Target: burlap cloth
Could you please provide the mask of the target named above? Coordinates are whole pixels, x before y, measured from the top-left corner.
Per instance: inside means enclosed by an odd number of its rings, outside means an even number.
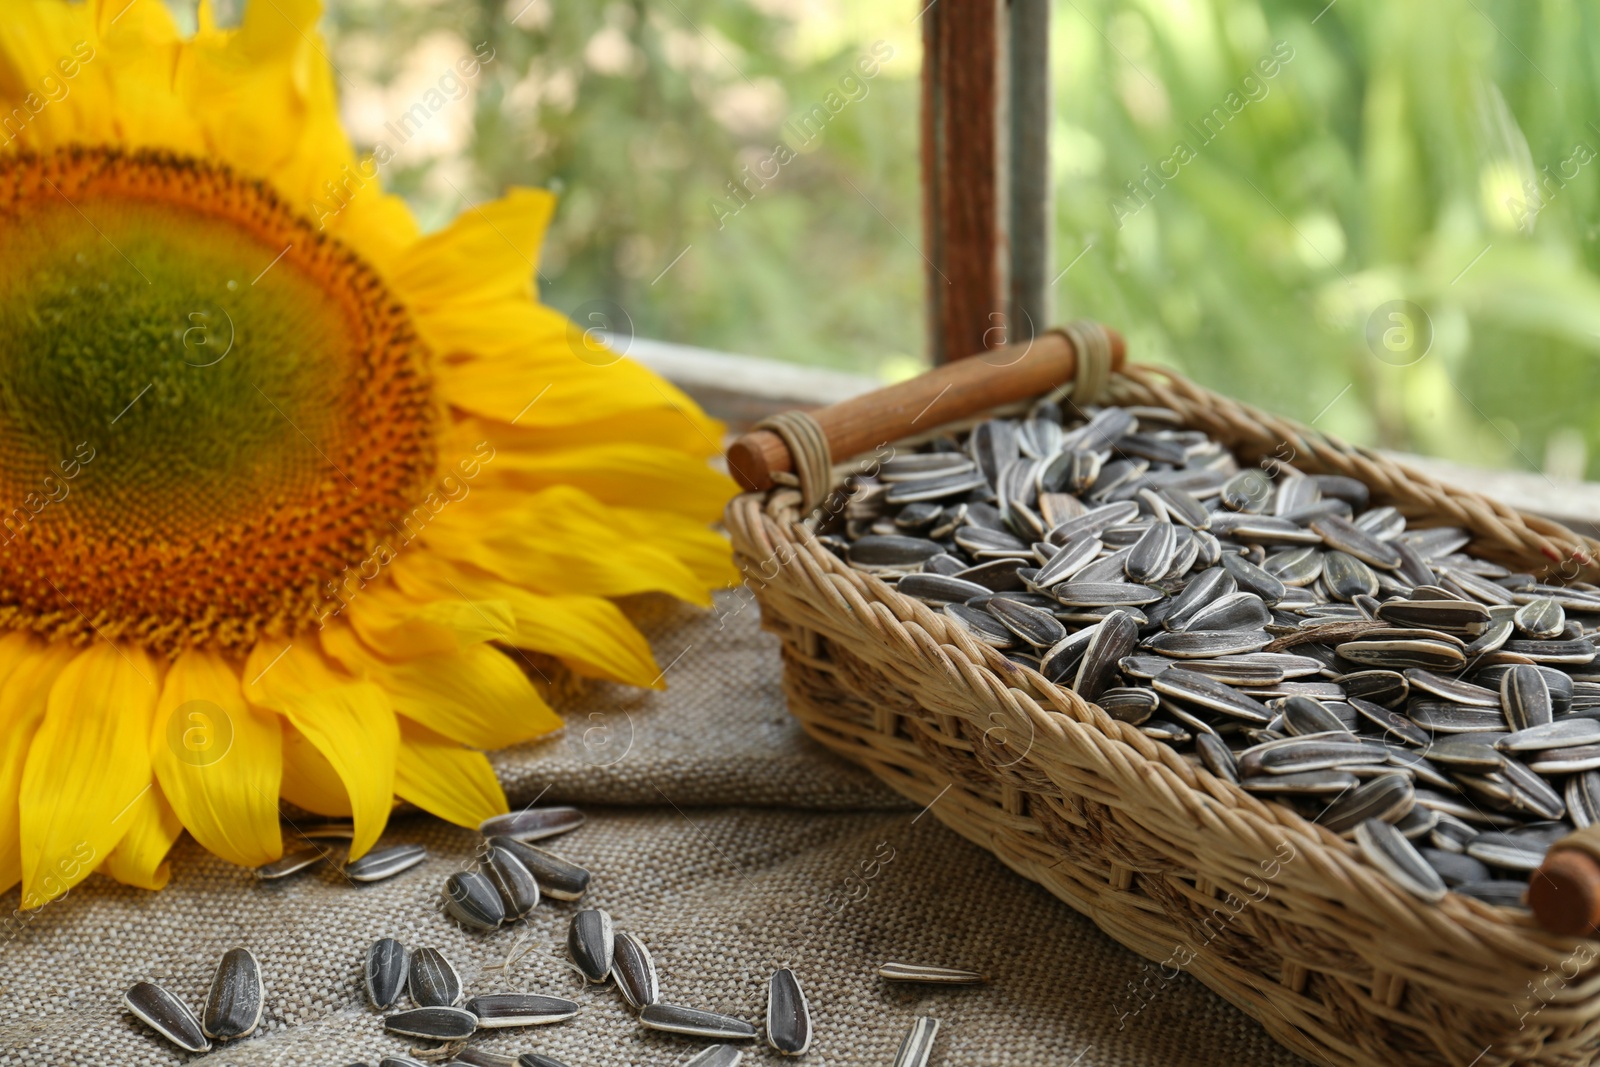
[[[667,1000],[763,1020],[767,977],[779,965],[796,968],[811,1002],[817,1038],[803,1064],[888,1065],[915,1014],[941,1019],[934,1065],[1218,1065],[1302,1063],[1267,1039],[1253,1022],[1185,975],[1170,981],[1065,905],[939,824],[937,807],[924,814],[804,737],[783,709],[777,642],[758,631],[756,608],[730,593],[712,615],[651,604],[641,617],[672,685],[663,695],[597,685],[567,703],[567,736],[495,757],[513,803],[569,801],[586,807],[591,822],[552,846],[596,873],[589,900],[651,946]],[[97,876],[40,912],[0,948],[0,1065],[146,1065],[188,1061],[123,1010],[121,993],[141,978],[159,982],[199,1009],[219,954],[236,944],[251,947],[261,960],[268,1000],[259,1032],[204,1057],[215,1064],[333,1067],[405,1050],[364,1001],[360,965],[369,942],[382,935],[441,949],[458,967],[469,992],[544,991],[579,999],[581,1014],[558,1027],[487,1032],[475,1043],[497,1053],[545,1052],[577,1067],[682,1064],[704,1043],[642,1029],[613,988],[587,987],[562,960],[571,904],[546,902],[521,926],[486,935],[466,932],[436,912],[437,893],[447,874],[471,862],[478,835],[411,813],[393,821],[385,841],[426,843],[431,859],[391,881],[358,887],[327,868],[270,886],[209,856],[185,838],[174,852],[172,885],[158,894],[129,889]],[[995,977],[989,986],[962,989],[892,988],[872,972],[887,959],[971,967]],[[780,1060],[760,1042],[751,1044],[745,1064]],[[507,970],[502,964],[517,943],[531,950]],[[7,916],[19,905],[14,890],[0,898]]]

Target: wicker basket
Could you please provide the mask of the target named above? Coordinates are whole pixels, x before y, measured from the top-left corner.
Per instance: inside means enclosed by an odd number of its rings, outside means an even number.
[[[737,556],[762,608],[763,625],[782,639],[788,705],[812,736],[873,772],[951,827],[1082,912],[1118,941],[1159,965],[1120,1008],[1128,1024],[1179,968],[1197,977],[1312,1062],[1338,1064],[1586,1064],[1600,1047],[1600,943],[1546,935],[1524,914],[1452,894],[1435,906],[1410,896],[1360,859],[1349,844],[1284,807],[1257,799],[975,640],[949,618],[844,564],[815,540],[793,488],[737,497],[726,513]],[[1212,393],[1167,372],[1132,366],[1110,380],[1108,400],[1165,406],[1230,447],[1245,464],[1276,454],[1308,472],[1353,475],[1370,485],[1374,502],[1396,505],[1414,525],[1459,525],[1475,533],[1473,551],[1521,569],[1591,577],[1600,546],[1553,523],[1446,486],[1375,455]]]

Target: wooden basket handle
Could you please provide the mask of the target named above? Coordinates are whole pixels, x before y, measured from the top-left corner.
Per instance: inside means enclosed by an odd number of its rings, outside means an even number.
[[[1573,936],[1590,936],[1600,927],[1600,852],[1600,826],[1591,826],[1573,832],[1553,844],[1540,868],[1532,875],[1527,896],[1529,906],[1540,926],[1552,933]]]
[[[976,414],[993,407],[1025,400],[1074,382],[1074,397],[1084,404],[1093,400],[1111,374],[1121,369],[1125,358],[1125,342],[1120,334],[1099,324],[1081,320],[1037,336],[1029,342],[1008,345],[940,366],[914,378],[793,417],[794,413],[764,423],[735,440],[726,453],[731,474],[746,491],[766,491],[796,472],[806,476],[807,454],[813,466],[830,466],[832,457],[847,458],[938,425]],[[829,487],[801,485],[808,498]],[[825,440],[826,452],[804,445],[807,433],[818,446]],[[795,449],[808,453],[796,462]]]

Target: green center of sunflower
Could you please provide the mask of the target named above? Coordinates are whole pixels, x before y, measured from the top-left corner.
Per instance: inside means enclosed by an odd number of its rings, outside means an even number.
[[[174,650],[196,644],[235,646],[314,622],[320,588],[363,561],[388,524],[414,502],[433,465],[431,389],[426,375],[427,356],[400,304],[366,265],[282,204],[267,188],[206,164],[161,154],[65,149],[49,157],[0,160],[0,563],[0,624],[74,636],[129,634],[153,647]]]
[[[0,229],[0,429],[4,455],[19,479],[41,472],[85,444],[104,460],[105,477],[85,478],[86,491],[68,496],[59,514],[41,513],[43,524],[67,517],[107,535],[126,529],[130,515],[157,522],[168,536],[192,536],[222,520],[244,519],[263,501],[291,495],[336,473],[323,454],[338,441],[346,396],[358,367],[348,357],[352,332],[340,308],[295,267],[270,263],[275,253],[241,230],[169,204],[103,199],[81,205],[42,202],[23,225]]]

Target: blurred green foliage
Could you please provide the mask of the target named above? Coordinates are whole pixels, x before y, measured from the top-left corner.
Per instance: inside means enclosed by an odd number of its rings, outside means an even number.
[[[1291,0],[1055,0],[1052,17],[1056,247],[1056,316],[1090,315],[1125,328],[1138,359],[1169,364],[1220,390],[1360,442],[1440,454],[1465,462],[1598,475],[1600,354],[1600,124],[1600,12],[1589,5],[1501,0],[1417,0],[1388,4]],[[638,335],[891,376],[910,374],[924,349],[917,121],[920,0],[640,0],[577,4],[546,0],[331,0],[327,27],[342,86],[367,120],[408,107],[407,86],[487,40],[496,54],[461,107],[458,146],[401,152],[384,177],[433,226],[513,183],[552,186],[563,195],[542,266],[545,299],[569,312],[601,297],[625,307]],[[789,123],[824,101],[878,39],[896,50],[875,78],[736,212],[727,186],[799,140]]]

